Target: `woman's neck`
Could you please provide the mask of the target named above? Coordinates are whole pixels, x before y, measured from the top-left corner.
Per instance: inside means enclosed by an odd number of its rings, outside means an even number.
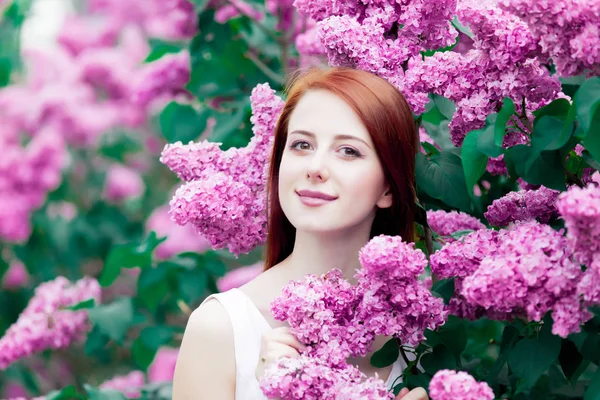
[[[370,225],[368,229],[364,228],[352,230],[348,230],[336,235],[330,233],[322,234],[316,234],[312,232],[297,231],[293,252],[278,265],[290,280],[300,280],[307,274],[321,275],[335,268],[341,269],[345,279],[353,284],[357,283],[354,278],[356,271],[361,267],[358,258],[359,250],[369,241]]]

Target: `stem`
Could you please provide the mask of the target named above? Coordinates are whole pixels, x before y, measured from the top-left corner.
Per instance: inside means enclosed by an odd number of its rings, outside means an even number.
[[[281,85],[283,85],[285,79],[281,75],[269,68],[266,64],[250,51],[249,51],[244,54],[244,56],[254,62],[255,65],[266,75],[272,80],[279,83]]]
[[[192,311],[188,304],[184,301],[181,299],[180,299],[176,301],[179,308],[185,315],[189,317],[192,313]]]
[[[225,0],[228,4],[232,5],[240,14],[245,16],[250,19],[268,36],[277,42],[280,43],[281,39],[277,36],[263,24],[259,21],[249,16],[243,11],[231,0]]]

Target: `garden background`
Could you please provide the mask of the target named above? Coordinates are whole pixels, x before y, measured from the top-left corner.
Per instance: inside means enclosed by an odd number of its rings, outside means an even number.
[[[409,349],[387,346],[371,363],[389,366],[405,350],[414,352],[422,368],[409,367],[397,388],[423,386],[440,370],[462,370],[489,384],[498,399],[600,399],[600,222],[600,78],[600,2],[589,0],[556,2],[472,1],[337,2],[274,0],[0,0],[0,398],[170,399],[173,368],[187,318],[208,294],[236,287],[260,273],[263,231],[243,248],[221,225],[220,236],[204,237],[210,226],[204,215],[189,217],[209,195],[181,204],[181,182],[208,179],[188,165],[205,150],[166,143],[221,142],[221,150],[245,147],[263,127],[260,117],[268,101],[250,97],[258,84],[284,98],[285,74],[303,67],[345,64],[378,73],[403,90],[414,111],[423,146],[416,160],[420,212],[416,245],[429,259],[426,275],[434,271],[432,293],[443,300],[451,314],[444,325],[425,332],[426,340]],[[545,265],[533,281],[519,280],[524,292],[511,304],[488,299],[512,278],[483,285],[473,277],[490,272],[484,258],[512,260],[503,248],[519,254],[518,265]],[[188,214],[189,224],[180,227],[168,214],[171,198]],[[535,244],[547,240],[550,246],[528,252],[524,243],[528,233]],[[499,249],[474,256],[468,251],[494,241]],[[483,236],[490,232],[506,232],[508,239]],[[562,276],[565,282],[549,287],[552,276]],[[521,271],[508,261],[499,270]],[[228,199],[224,207],[248,207]],[[571,254],[558,250],[568,244]]]

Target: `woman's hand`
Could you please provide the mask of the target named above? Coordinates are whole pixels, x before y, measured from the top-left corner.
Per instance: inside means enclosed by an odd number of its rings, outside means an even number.
[[[259,382],[264,375],[265,369],[271,364],[275,362],[282,357],[299,357],[301,352],[302,352],[307,348],[304,344],[297,340],[295,336],[290,333],[290,327],[279,327],[267,332],[262,335],[261,348],[258,363],[256,370],[256,377]]]
[[[396,400],[402,399],[403,400],[429,400],[427,393],[423,388],[419,387],[410,391],[407,388],[403,388],[399,393],[395,399]]]

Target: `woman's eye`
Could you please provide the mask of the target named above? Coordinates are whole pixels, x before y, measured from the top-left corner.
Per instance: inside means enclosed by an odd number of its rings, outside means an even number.
[[[292,149],[303,150],[307,150],[310,148],[310,144],[308,142],[302,141],[297,141],[293,143],[292,144],[290,147]]]
[[[343,147],[342,150],[344,156],[353,157],[361,157],[361,154],[356,150],[350,147]]]

